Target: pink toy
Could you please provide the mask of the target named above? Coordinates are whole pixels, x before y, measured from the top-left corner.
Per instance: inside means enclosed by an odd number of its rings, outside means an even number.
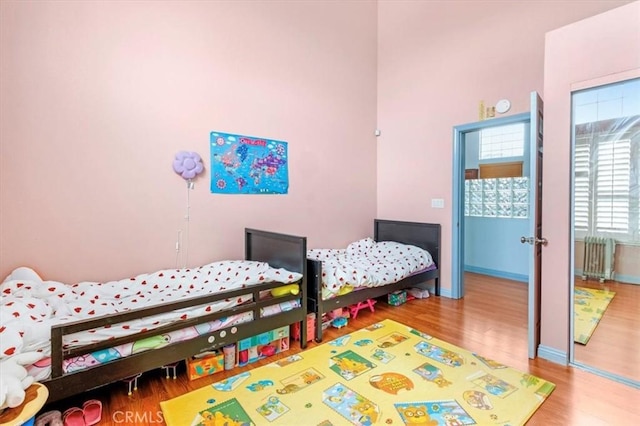
[[[276,353],[276,349],[275,346],[271,345],[266,345],[262,347],[261,346],[260,352],[262,356],[267,357],[274,355]]]
[[[350,306],[349,308],[351,315],[354,319],[356,318],[359,311],[360,310],[368,307],[369,308],[371,312],[375,312],[374,305],[377,301],[373,299],[368,299],[365,301],[359,302],[356,304]]]

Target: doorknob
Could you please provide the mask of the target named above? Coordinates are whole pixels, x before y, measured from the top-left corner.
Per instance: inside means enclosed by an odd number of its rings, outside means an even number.
[[[541,244],[545,247],[548,243],[548,241],[546,238],[526,237],[522,236],[519,241],[524,244],[524,243],[528,243],[532,245],[537,244]]]

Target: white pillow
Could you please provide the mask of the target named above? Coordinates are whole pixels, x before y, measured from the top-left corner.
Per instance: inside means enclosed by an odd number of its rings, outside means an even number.
[[[13,270],[5,279],[3,283],[10,280],[16,280],[33,281],[42,282],[42,278],[32,269],[27,267],[20,267]]]

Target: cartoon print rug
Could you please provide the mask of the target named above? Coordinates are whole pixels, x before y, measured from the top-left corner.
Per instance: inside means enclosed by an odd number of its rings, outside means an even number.
[[[392,320],[385,320],[311,349],[160,403],[167,425],[345,425],[401,424],[442,425],[523,425],[555,388],[554,384],[447,343]]]
[[[604,313],[615,295],[615,292],[607,290],[601,290],[575,286],[574,289],[574,314],[575,318],[574,325],[574,341],[578,343],[586,345],[602,318]]]

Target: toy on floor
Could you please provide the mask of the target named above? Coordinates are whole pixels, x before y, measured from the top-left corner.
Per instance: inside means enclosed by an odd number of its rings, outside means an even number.
[[[4,409],[0,414],[0,426],[33,425],[35,416],[42,408],[45,404],[49,396],[48,389],[39,382],[34,383],[25,390],[25,397],[23,402],[18,406]],[[53,426],[64,426],[60,417],[60,412],[58,412],[58,423],[54,422],[49,423]]]
[[[260,348],[260,355],[264,357],[268,357],[274,355],[276,352],[276,347],[273,345],[265,345]]]
[[[25,367],[34,363],[43,358],[43,354],[36,352],[24,352],[19,354],[0,360],[0,412],[7,408],[12,408],[20,406],[23,402],[25,398],[25,390],[34,383],[34,378],[29,376]]]
[[[356,318],[359,311],[360,310],[368,307],[369,308],[371,312],[375,312],[374,305],[377,301],[373,299],[367,299],[367,300],[356,303],[358,304],[351,305],[349,306],[349,310],[351,315],[354,319]]]
[[[345,317],[336,317],[331,321],[331,325],[335,328],[341,328],[347,325],[348,323],[348,319]]]

